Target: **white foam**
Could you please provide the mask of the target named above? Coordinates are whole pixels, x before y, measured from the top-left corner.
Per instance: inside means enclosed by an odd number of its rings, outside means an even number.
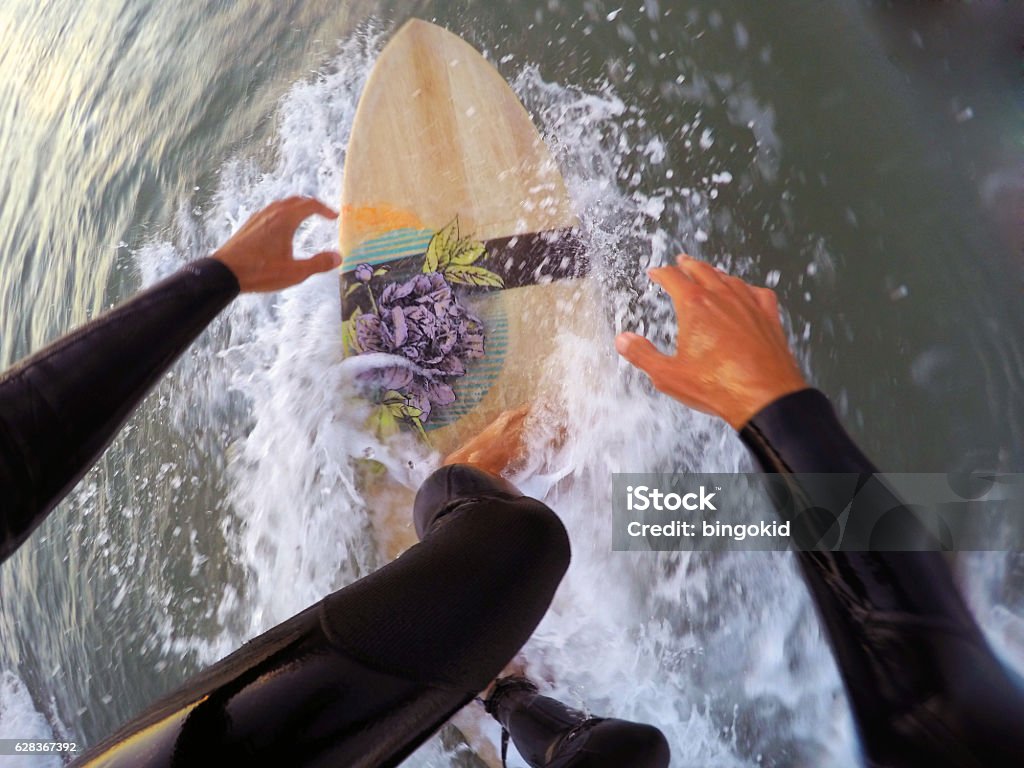
[[[16,739],[50,741],[56,737],[43,713],[37,709],[27,688],[21,679],[13,671],[3,669],[0,673],[0,739]],[[60,757],[55,754],[34,754],[32,755],[6,755],[0,758],[0,765],[11,768],[57,768],[63,764]]]
[[[629,163],[636,146],[659,158],[668,144],[608,85],[581,88],[549,83],[528,65],[512,83],[542,127],[566,175],[596,265],[592,279],[604,300],[604,327],[585,340],[564,332],[551,342],[556,349],[544,376],[558,401],[539,405],[529,477],[517,479],[557,509],[571,533],[574,561],[550,612],[525,650],[533,674],[567,702],[598,713],[652,722],[663,728],[673,747],[675,765],[754,765],[760,761],[744,744],[785,745],[801,739],[821,746],[820,765],[851,755],[852,738],[836,675],[797,575],[787,557],[610,554],[610,473],[615,471],[736,470],[746,466],[747,454],[731,431],[707,417],[685,410],[654,391],[613,353],[613,333],[626,328],[647,333],[659,344],[671,345],[677,328],[668,299],[649,288],[642,268],[668,259],[679,232],[710,226],[709,198],[677,187],[639,192],[640,175]],[[240,298],[215,325],[206,342],[180,367],[173,411],[181,426],[198,418],[224,421],[233,515],[224,521],[231,556],[247,575],[245,585],[226,587],[217,615],[224,631],[213,637],[167,638],[179,650],[197,650],[207,662],[381,564],[351,470],[351,458],[373,455],[413,488],[433,466],[413,439],[384,447],[360,428],[366,415],[350,385],[352,371],[342,364],[337,276],[327,274],[279,295]],[[336,201],[354,107],[381,39],[371,35],[348,42],[328,72],[295,85],[280,105],[274,164],[266,169],[240,158],[224,165],[212,207],[196,216],[184,200],[175,244],[153,244],[138,255],[148,281],[219,244],[253,212],[275,199],[300,192]],[[334,246],[335,226],[320,222],[302,230],[296,244],[307,254]],[[436,740],[416,754],[413,765],[447,764]],[[555,451],[546,439],[567,416],[570,438]]]

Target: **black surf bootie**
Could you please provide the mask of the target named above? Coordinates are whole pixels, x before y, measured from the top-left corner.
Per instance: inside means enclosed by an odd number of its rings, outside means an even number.
[[[484,702],[485,709],[502,725],[502,759],[504,764],[509,737],[523,758],[533,768],[621,768],[626,765],[635,768],[668,768],[670,757],[669,746],[662,732],[653,726],[612,718],[591,717],[552,698],[540,695],[537,686],[524,676],[511,676],[497,680],[491,693]]]

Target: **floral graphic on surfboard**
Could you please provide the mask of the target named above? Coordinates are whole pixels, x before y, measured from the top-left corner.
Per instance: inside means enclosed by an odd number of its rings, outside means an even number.
[[[391,275],[392,265],[359,264],[351,274],[353,281],[345,293],[345,299],[363,299],[343,322],[343,340],[345,355],[383,353],[403,358],[400,362],[374,369],[360,377],[375,390],[378,409],[376,416],[382,434],[394,433],[402,423],[426,437],[425,427],[435,410],[450,407],[458,399],[452,383],[466,374],[468,361],[485,357],[485,323],[461,301],[458,286],[503,289],[504,278],[476,263],[487,253],[484,243],[460,235],[458,216],[431,236],[419,271],[400,280]]]

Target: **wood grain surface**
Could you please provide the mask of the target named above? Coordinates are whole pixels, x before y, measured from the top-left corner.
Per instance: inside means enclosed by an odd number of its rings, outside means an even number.
[[[425,21],[411,20],[399,30],[380,55],[370,75],[357,110],[346,157],[342,197],[341,250],[344,255],[381,230],[360,220],[360,209],[398,211],[413,214],[427,228],[440,229],[458,214],[462,229],[480,240],[575,226],[578,222],[559,170],[523,105],[499,73],[471,46],[452,33]]]

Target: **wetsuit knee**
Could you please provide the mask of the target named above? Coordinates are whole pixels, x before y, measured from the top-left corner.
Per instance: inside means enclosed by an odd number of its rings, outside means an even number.
[[[524,496],[512,497],[507,495],[465,498],[434,521],[427,536],[393,562],[324,600],[321,623],[334,644],[355,657],[371,660],[375,668],[405,679],[465,692],[470,697],[485,688],[520,649],[545,614],[570,561],[568,534],[556,515],[540,502]]]
[[[496,677],[526,642],[546,612],[569,562],[568,538],[558,518],[539,501],[522,497],[468,499],[446,514],[426,538],[392,562],[337,592],[242,648],[117,733],[94,754],[123,756],[111,766],[238,764],[277,765],[396,765]],[[144,761],[145,752],[167,756]]]
[[[504,493],[459,498],[442,509],[435,517],[426,533],[425,544],[448,534],[448,529],[463,542],[462,547],[473,549],[488,565],[477,572],[478,578],[503,579],[502,571],[513,574],[521,589],[533,590],[560,581],[568,567],[571,555],[568,533],[557,514],[542,502],[517,493],[513,498]]]
[[[469,465],[455,464],[441,467],[429,476],[421,486],[415,498],[413,513],[415,528],[420,539],[424,538],[438,519],[462,502],[479,498],[499,498],[512,499],[522,497],[521,492],[512,484],[500,477],[483,471]]]

